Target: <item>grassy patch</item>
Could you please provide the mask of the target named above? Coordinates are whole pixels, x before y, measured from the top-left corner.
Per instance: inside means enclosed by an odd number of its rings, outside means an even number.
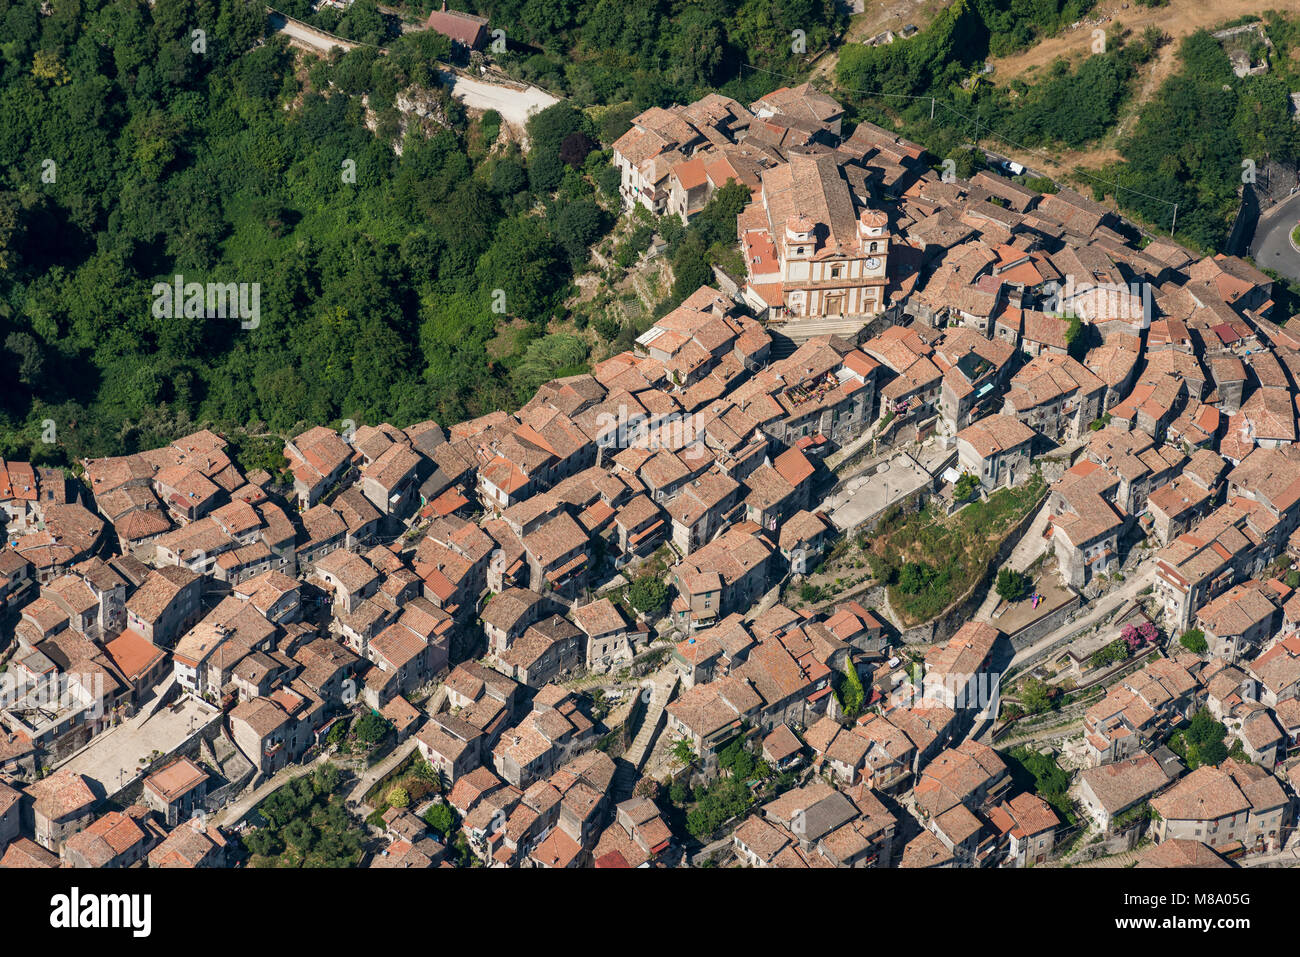
[[[872,540],[866,544],[867,557],[877,578],[888,583],[890,603],[909,626],[934,618],[967,591],[981,577],[1011,529],[1040,503],[1047,487],[1038,473],[1025,485],[1011,489],[1001,489],[981,501],[973,502],[951,517],[940,517],[927,507],[909,515],[898,513],[887,518]]]

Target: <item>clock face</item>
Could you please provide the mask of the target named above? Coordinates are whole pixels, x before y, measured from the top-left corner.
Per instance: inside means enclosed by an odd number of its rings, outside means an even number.
[[[865,264],[868,269],[874,269],[878,267],[880,263],[879,259],[874,257],[866,258]]]

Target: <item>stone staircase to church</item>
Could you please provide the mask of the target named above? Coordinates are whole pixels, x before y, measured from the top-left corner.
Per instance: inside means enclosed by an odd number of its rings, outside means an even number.
[[[868,320],[866,316],[855,318],[841,318],[800,320],[767,327],[772,338],[771,359],[776,360],[786,358],[807,340],[818,336],[837,335],[856,343]]]

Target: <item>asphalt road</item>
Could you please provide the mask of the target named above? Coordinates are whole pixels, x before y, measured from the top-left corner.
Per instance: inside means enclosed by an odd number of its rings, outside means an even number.
[[[1001,169],[996,168],[1000,163],[1013,161],[1011,157],[993,151],[985,150],[983,151],[987,161],[995,167],[994,172],[1010,178],[1008,174],[1004,173]],[[1030,177],[1042,177],[1047,178],[1048,175],[1025,166],[1023,175]]]
[[[1300,253],[1290,244],[1289,235],[1300,219],[1300,192],[1267,212],[1267,218],[1261,220],[1251,241],[1249,253],[1259,267],[1272,269],[1290,279],[1300,281]]]

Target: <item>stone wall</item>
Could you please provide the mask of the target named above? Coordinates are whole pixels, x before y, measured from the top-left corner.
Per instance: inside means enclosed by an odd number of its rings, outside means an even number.
[[[1035,458],[1034,464],[1040,471],[1046,484],[1050,487],[1068,470],[1083,451],[1083,446],[1069,451],[1062,450]]]
[[[1224,250],[1230,255],[1244,256],[1248,254],[1248,245],[1256,230],[1260,214],[1260,205],[1254,189],[1248,183],[1239,188],[1240,205]]]
[[[719,266],[713,265],[712,270],[717,288],[739,304],[743,304],[740,283]]]
[[[223,732],[224,712],[216,711],[208,721],[176,748],[155,758],[151,757],[148,763],[144,765],[136,778],[119,790],[106,795],[106,800],[125,806],[140,802],[142,793],[144,779],[177,757],[184,756],[199,763],[201,756],[200,750],[204,741],[214,739]]]
[[[1261,164],[1257,174],[1256,183],[1247,185],[1247,190],[1252,194],[1261,211],[1266,212],[1291,197],[1293,189],[1300,188],[1300,170],[1282,163],[1270,160]]]
[[[1043,637],[1067,622],[1075,614],[1082,604],[1082,598],[1076,593],[1072,599],[1054,611],[1010,636],[1013,646],[1017,652]]]

